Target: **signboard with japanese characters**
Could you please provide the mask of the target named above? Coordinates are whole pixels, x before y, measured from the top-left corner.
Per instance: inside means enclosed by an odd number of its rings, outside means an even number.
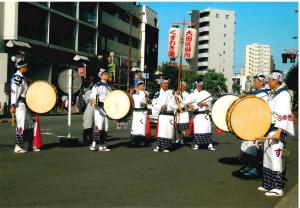
[[[192,59],[194,57],[195,51],[195,46],[197,34],[197,30],[194,28],[189,28],[185,31],[184,44],[184,58],[187,59]]]
[[[179,56],[180,39],[180,29],[175,27],[173,27],[169,30],[169,34],[168,49],[168,54],[169,58],[174,59]]]

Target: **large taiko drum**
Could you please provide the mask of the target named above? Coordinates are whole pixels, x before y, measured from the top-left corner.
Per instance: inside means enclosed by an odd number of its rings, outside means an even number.
[[[26,103],[30,110],[31,110],[36,113],[44,113],[48,112],[55,106],[57,99],[56,88],[52,85],[45,81],[43,81],[39,80],[32,83],[28,88],[25,96],[26,100]]]
[[[214,103],[214,104],[212,108],[212,119],[215,125],[220,129],[224,131],[229,131],[226,121],[226,117],[228,109],[234,101],[238,99],[238,96],[232,95],[225,95],[221,97]]]
[[[114,90],[105,98],[104,103],[104,110],[109,118],[117,120],[125,119],[127,117],[132,113],[134,105],[134,102],[131,94],[121,90]]]
[[[226,119],[227,126],[229,130],[240,138],[244,140],[254,140],[258,138],[264,137],[268,130],[271,124],[272,118],[272,114],[270,109],[268,105],[264,100],[253,95],[248,95],[246,96],[242,96],[238,99],[234,101],[228,109]]]

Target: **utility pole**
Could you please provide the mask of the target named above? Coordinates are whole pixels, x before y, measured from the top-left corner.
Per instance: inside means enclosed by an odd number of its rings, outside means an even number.
[[[185,17],[183,21],[184,22],[176,22],[171,24],[176,25],[182,25],[181,30],[180,45],[179,64],[178,66],[177,64],[178,70],[178,81],[182,80],[181,79],[182,64],[183,49],[184,47],[183,48],[184,40],[184,32],[185,28],[188,24],[190,26],[193,24],[190,22],[186,22]]]

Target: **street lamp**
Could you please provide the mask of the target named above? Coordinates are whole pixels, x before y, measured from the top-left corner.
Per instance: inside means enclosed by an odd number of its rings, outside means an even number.
[[[127,90],[129,90],[130,82],[129,84],[130,80],[130,76],[131,62],[131,43],[132,43],[131,39],[132,33],[132,22],[133,16],[140,14],[140,15],[144,15],[146,13],[142,12],[138,12],[132,13],[136,8],[133,9],[128,11],[127,13],[129,17],[129,25],[130,23],[129,32],[129,38],[128,47],[129,45],[128,52],[128,64],[127,81]]]

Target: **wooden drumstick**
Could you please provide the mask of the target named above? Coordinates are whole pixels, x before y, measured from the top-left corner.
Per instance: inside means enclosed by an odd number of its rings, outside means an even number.
[[[11,113],[12,117],[11,122],[11,126],[14,126],[14,114],[16,113]]]
[[[274,138],[270,137],[258,137],[260,138],[256,138],[256,140],[276,140]]]

